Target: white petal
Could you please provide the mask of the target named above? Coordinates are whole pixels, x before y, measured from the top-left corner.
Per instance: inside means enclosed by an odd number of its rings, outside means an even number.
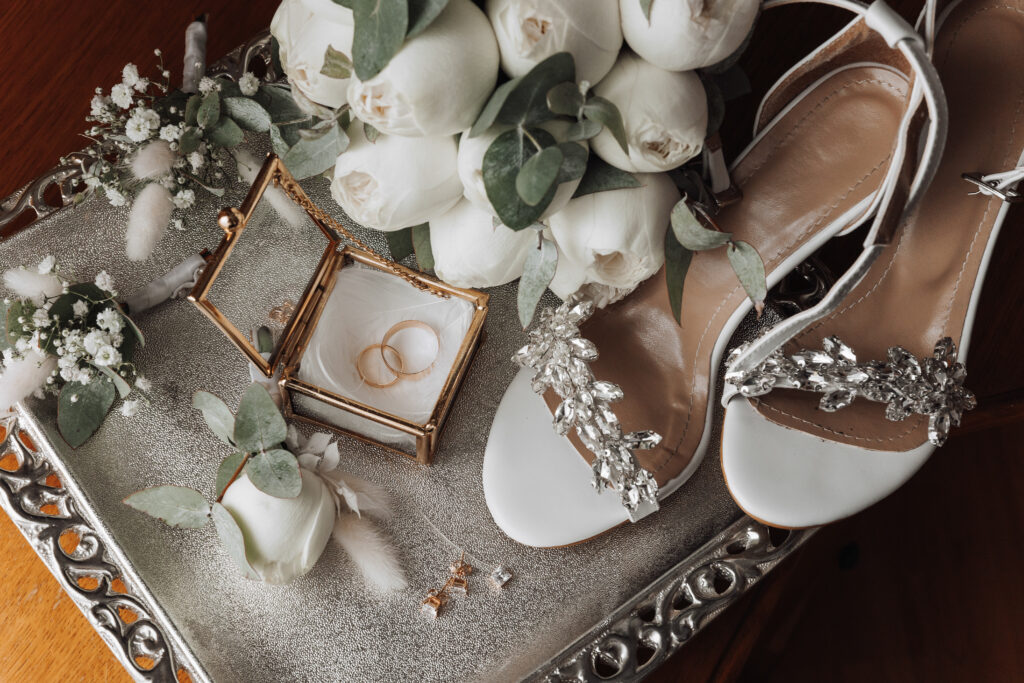
[[[339,448],[336,441],[328,445],[323,452],[323,457],[319,467],[320,471],[325,472],[329,472],[337,468],[340,463],[340,457]]]
[[[537,245],[537,233],[532,229],[514,231],[504,226],[493,227],[493,216],[463,199],[448,212],[431,221],[430,238],[437,276],[450,284],[461,287],[488,287],[501,285],[520,277],[529,250]]]
[[[291,85],[315,103],[335,109],[345,104],[350,78],[332,78],[320,73],[328,46],[350,57],[354,29],[354,18],[351,10],[328,0],[285,0],[278,8],[271,23],[271,33],[279,41],[281,63]]]
[[[332,439],[332,435],[327,433],[315,433],[306,441],[304,449],[309,452],[317,454],[322,454]]]

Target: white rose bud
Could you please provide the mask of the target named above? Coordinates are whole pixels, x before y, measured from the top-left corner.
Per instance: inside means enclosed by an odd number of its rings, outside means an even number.
[[[487,0],[486,9],[499,44],[502,68],[512,77],[521,76],[547,57],[559,52],[571,52],[575,62],[577,80],[595,84],[606,75],[614,63],[623,41],[617,0]]]
[[[759,0],[654,0],[650,6],[650,21],[644,16],[639,0],[620,0],[622,31],[629,46],[644,59],[664,69],[676,71],[694,70],[720,62],[738,49],[750,31],[760,6]]]
[[[617,106],[623,118],[629,152],[628,157],[607,127],[591,141],[592,150],[609,164],[630,172],[660,172],[676,168],[701,152],[707,129],[708,113],[706,93],[698,76],[692,72],[670,72],[651,64],[624,50],[607,77],[594,89],[594,93],[609,100]]]
[[[313,102],[331,108],[338,108],[346,102],[349,78],[332,78],[321,73],[328,46],[350,57],[354,30],[354,21],[352,11],[329,0],[284,0],[278,8],[271,23],[271,33],[279,41],[281,64],[291,85]]]
[[[242,532],[249,563],[263,581],[273,584],[285,584],[308,572],[320,557],[329,539],[335,522],[336,508],[331,492],[319,476],[301,468],[302,488],[300,494],[292,499],[276,498],[257,489],[245,474],[240,475],[228,488],[221,502],[232,515]]]
[[[528,251],[537,245],[537,232],[532,229],[514,231],[502,225],[494,226],[491,214],[478,208],[465,199],[448,212],[430,222],[430,238],[437,276],[449,284],[460,287],[487,287],[505,284],[521,276]]]
[[[552,291],[564,298],[583,285],[594,283],[619,291],[606,290],[606,298],[619,299],[656,272],[664,263],[664,239],[672,209],[681,198],[680,192],[667,174],[643,174],[638,177],[643,186],[593,193],[574,199],[560,212],[552,216],[549,222],[552,235],[559,249],[559,263]]]
[[[350,146],[337,160],[331,187],[332,196],[351,218],[365,226],[380,230],[392,231],[428,222],[452,208],[461,198],[463,189],[456,170],[457,146],[453,136],[415,138],[398,136],[380,135],[372,144],[365,136],[362,124],[357,121],[349,128]]]
[[[386,134],[416,136],[454,135],[472,125],[495,87],[499,60],[497,43],[487,18],[470,0],[451,0],[445,9],[422,33],[407,41],[378,74],[365,82],[353,75],[348,90],[348,101],[357,117]]]
[[[476,137],[471,138],[466,131],[460,138],[458,150],[458,174],[464,189],[464,196],[478,208],[496,216],[496,212],[488,199],[484,183],[482,168],[484,155],[491,144],[500,134],[510,129],[510,126],[495,125]],[[550,204],[538,220],[544,220],[563,208],[570,201],[582,178],[560,184]],[[557,142],[564,142],[570,123],[563,121],[548,121],[537,126],[552,134]],[[577,141],[583,147],[589,149],[588,141]]]

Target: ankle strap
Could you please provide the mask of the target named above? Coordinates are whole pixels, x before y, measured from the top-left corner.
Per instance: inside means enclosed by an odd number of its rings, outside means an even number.
[[[864,17],[865,23],[905,56],[912,69],[913,87],[889,169],[880,191],[881,199],[878,212],[868,233],[861,255],[818,304],[780,322],[755,341],[730,364],[729,372],[750,372],[772,353],[808,327],[832,313],[864,277],[880,254],[910,217],[930,184],[938,167],[946,137],[948,117],[945,99],[938,76],[928,57],[926,41],[881,0],[877,0],[869,7],[853,0],[769,0],[765,8],[810,1],[841,7]],[[920,157],[915,153],[923,136],[924,144]]]

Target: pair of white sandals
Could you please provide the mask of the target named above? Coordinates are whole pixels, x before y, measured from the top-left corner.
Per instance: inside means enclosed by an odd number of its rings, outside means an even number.
[[[880,0],[867,7],[854,0],[819,0],[852,11],[857,19],[784,75],[760,104],[753,142],[730,167],[743,199],[716,215],[718,226],[759,249],[771,287],[831,238],[851,232],[871,217],[862,254],[818,304],[775,325],[757,340],[733,351],[726,363],[722,467],[730,493],[744,512],[771,525],[792,528],[821,525],[856,513],[893,492],[917,471],[975,401],[964,385],[964,363],[985,272],[1009,205],[1017,201],[1024,135],[1024,0],[959,0],[938,12],[929,0],[916,31]],[[558,547],[581,542],[651,512],[694,473],[710,443],[716,378],[729,341],[750,306],[719,251],[694,253],[683,288],[683,326],[671,326],[664,283],[658,275],[625,300],[593,315],[585,302],[571,301],[546,315],[519,359],[524,366],[499,405],[485,455],[482,484],[492,516],[510,538],[532,547]],[[806,0],[771,0],[765,9]]]

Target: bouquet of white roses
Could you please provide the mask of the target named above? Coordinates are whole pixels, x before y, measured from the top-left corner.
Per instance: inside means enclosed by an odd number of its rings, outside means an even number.
[[[664,265],[667,246],[678,287],[689,256],[680,244],[701,225],[679,212],[667,231],[675,205],[694,198],[693,176],[676,170],[700,156],[706,136],[717,127],[699,70],[728,60],[743,44],[759,9],[757,0],[705,3],[695,0],[331,0],[284,0],[270,25],[280,62],[296,97],[326,120],[332,112],[344,112],[327,143],[345,148],[333,163],[332,195],[348,215],[368,227],[386,231],[394,258],[415,252],[422,267],[433,267],[441,278],[459,286],[493,286],[522,277],[519,293],[520,318],[527,325],[546,286],[562,297],[584,288],[600,305],[621,298]],[[292,133],[292,145],[271,127],[271,136],[289,168],[324,156],[316,132]],[[763,299],[763,268],[753,248],[737,249],[733,264],[752,299]]]

